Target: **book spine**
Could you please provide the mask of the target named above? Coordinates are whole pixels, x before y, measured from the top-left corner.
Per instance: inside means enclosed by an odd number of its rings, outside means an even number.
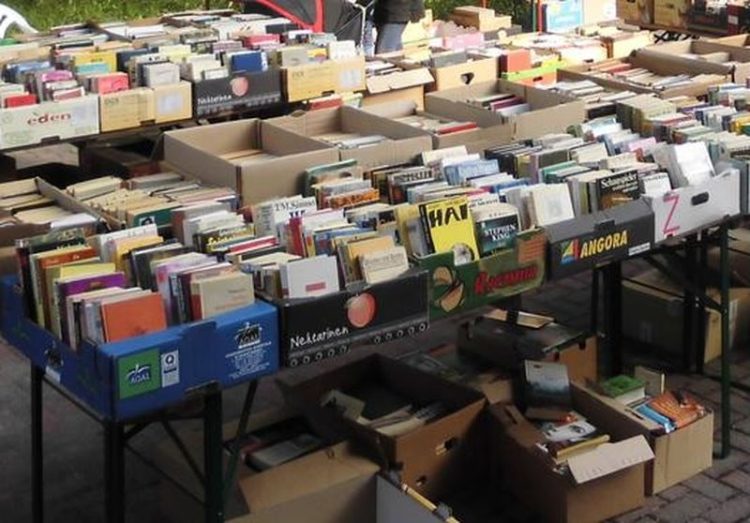
[[[435,253],[435,248],[433,239],[431,233],[431,229],[429,223],[429,219],[427,215],[426,209],[424,206],[420,206],[419,209],[421,229],[422,229],[422,236],[424,239],[429,254]]]

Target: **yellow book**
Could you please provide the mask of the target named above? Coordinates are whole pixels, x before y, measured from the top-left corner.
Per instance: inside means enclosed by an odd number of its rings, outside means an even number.
[[[413,253],[409,239],[407,223],[413,219],[419,217],[419,208],[417,205],[407,204],[402,204],[394,207],[394,213],[397,225],[397,229],[400,242],[406,249],[408,254],[412,255]]]
[[[163,236],[154,235],[152,236],[140,236],[115,240],[111,246],[111,251],[112,255],[110,259],[114,260],[116,270],[123,271],[130,281],[130,266],[126,257],[132,250],[143,247],[158,245],[164,242]]]
[[[468,199],[465,195],[456,197],[419,204],[419,208],[422,227],[429,250],[434,253],[454,252],[457,262],[465,263],[479,258],[479,251],[477,245],[472,217],[469,211]]]
[[[346,283],[363,279],[359,263],[359,257],[365,254],[378,251],[382,251],[392,248],[395,244],[392,236],[388,235],[384,236],[375,236],[375,237],[352,242],[346,245],[346,258],[343,269],[345,274]]]
[[[91,52],[86,52],[74,55],[73,60],[74,66],[77,66],[94,63],[104,63],[108,66],[109,72],[117,71],[117,64],[116,53],[113,51],[95,51]]]
[[[66,280],[84,276],[91,276],[115,272],[115,263],[98,262],[99,258],[92,258],[74,262],[69,264],[47,268],[45,271],[46,277],[46,287],[47,295],[45,299],[46,311],[49,313],[46,316],[50,328],[58,337],[62,336],[60,309],[60,299],[57,287],[57,283]]]

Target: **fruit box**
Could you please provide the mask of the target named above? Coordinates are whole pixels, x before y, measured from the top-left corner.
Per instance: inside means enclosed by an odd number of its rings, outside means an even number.
[[[308,364],[346,353],[352,345],[363,343],[378,343],[422,332],[428,328],[428,273],[423,270],[412,269],[395,279],[371,285],[359,283],[338,292],[315,298],[287,299],[263,298],[275,304],[280,310],[281,354],[281,365],[291,367]]]
[[[528,291],[541,285],[545,276],[545,259],[546,237],[542,230],[523,231],[518,236],[514,247],[463,265],[455,265],[453,252],[436,254],[416,259],[417,266],[429,271],[429,306],[430,318],[434,320],[452,314],[462,312]]]

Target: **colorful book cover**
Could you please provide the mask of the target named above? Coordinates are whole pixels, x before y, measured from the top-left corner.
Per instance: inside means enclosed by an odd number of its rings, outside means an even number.
[[[464,263],[479,259],[479,252],[474,231],[473,221],[469,211],[468,197],[463,196],[452,198],[419,204],[419,211],[424,234],[430,252],[439,253],[453,251],[459,263]]]
[[[61,317],[60,313],[61,309],[61,302],[64,303],[64,297],[61,301],[59,293],[59,284],[63,282],[86,277],[115,272],[114,264],[110,263],[90,263],[90,261],[98,261],[98,258],[92,258],[71,264],[54,267],[46,271],[46,282],[48,294],[47,298],[45,314],[47,314],[46,320],[51,329],[57,336],[61,336]]]
[[[496,251],[512,247],[519,230],[519,225],[518,214],[514,215],[507,215],[479,221],[477,223],[477,234],[482,256],[486,256]]]
[[[127,282],[124,273],[120,272],[109,272],[111,273],[93,275],[65,282],[61,282],[57,284],[57,288],[60,323],[59,329],[62,338],[69,343],[71,343],[69,319],[67,313],[67,299],[72,296],[102,289],[117,287],[125,287]]]
[[[105,342],[113,342],[162,330],[167,327],[166,317],[161,298],[158,294],[152,293],[127,300],[110,303],[102,303],[101,308],[102,321],[104,328]]]

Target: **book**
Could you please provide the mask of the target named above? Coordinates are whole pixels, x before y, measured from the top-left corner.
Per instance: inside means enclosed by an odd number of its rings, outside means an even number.
[[[111,303],[102,303],[101,308],[102,322],[104,329],[104,335],[106,342],[113,342],[162,330],[167,327],[166,316],[160,295],[150,292],[124,300]]]
[[[359,263],[362,276],[366,283],[370,284],[374,284],[393,279],[408,271],[409,267],[406,251],[403,246],[395,246],[387,249],[365,253],[359,256]]]
[[[59,337],[62,337],[62,313],[65,297],[72,292],[67,291],[70,284],[97,276],[116,272],[113,263],[88,263],[88,259],[76,263],[50,268],[46,274],[48,294],[45,309],[45,319],[51,331]],[[97,260],[97,257],[90,260]]]
[[[484,209],[472,211],[472,215],[476,225],[476,233],[481,255],[487,256],[497,251],[511,247],[515,244],[515,240],[520,228],[520,223],[517,209],[513,205],[497,203],[489,206]]]
[[[479,250],[476,240],[473,222],[469,210],[468,198],[464,196],[452,198],[419,204],[419,212],[422,229],[429,253],[453,252],[456,260],[457,265],[467,263],[479,258]]]
[[[626,375],[618,375],[600,383],[601,390],[608,396],[624,404],[630,404],[645,398],[645,385],[643,381]]]
[[[647,403],[648,407],[671,420],[677,429],[683,428],[701,417],[705,414],[705,408],[695,401],[693,397],[684,392],[675,392],[667,391],[651,400]]]
[[[536,412],[544,412],[547,419],[546,413],[552,413],[552,419],[563,419],[570,409],[571,402],[569,381],[567,367],[563,364],[548,362],[524,360],[524,394],[527,407],[527,417],[535,417],[534,409],[540,409]]]
[[[197,279],[190,284],[192,320],[198,320],[203,319],[244,307],[254,303],[254,294],[253,281],[251,276],[238,271]]]
[[[386,236],[376,235],[376,236],[348,242],[343,245],[342,268],[344,279],[347,284],[364,279],[359,258],[367,253],[380,252],[393,248],[395,245],[392,236]]]
[[[654,397],[661,395],[665,389],[665,373],[639,365],[634,367],[634,377],[644,383],[645,392],[647,396]]]
[[[295,459],[314,451],[322,446],[322,440],[311,434],[307,433],[302,433],[291,438],[247,454],[247,458],[251,464],[259,470],[266,470]]]
[[[542,227],[575,218],[569,187],[565,184],[554,184],[552,185],[536,185],[528,187],[529,193],[529,212],[531,221],[537,226]]]
[[[94,274],[64,281],[58,282],[57,289],[59,307],[60,323],[58,327],[61,337],[72,346],[77,345],[78,338],[73,332],[75,320],[72,316],[73,311],[72,306],[75,301],[75,297],[98,290],[105,290],[109,288],[124,288],[127,282],[125,276],[122,272],[110,272],[106,273]]]
[[[338,265],[335,257],[324,255],[296,260],[280,264],[279,268],[282,292],[282,296],[289,299],[322,296],[339,291]]]

